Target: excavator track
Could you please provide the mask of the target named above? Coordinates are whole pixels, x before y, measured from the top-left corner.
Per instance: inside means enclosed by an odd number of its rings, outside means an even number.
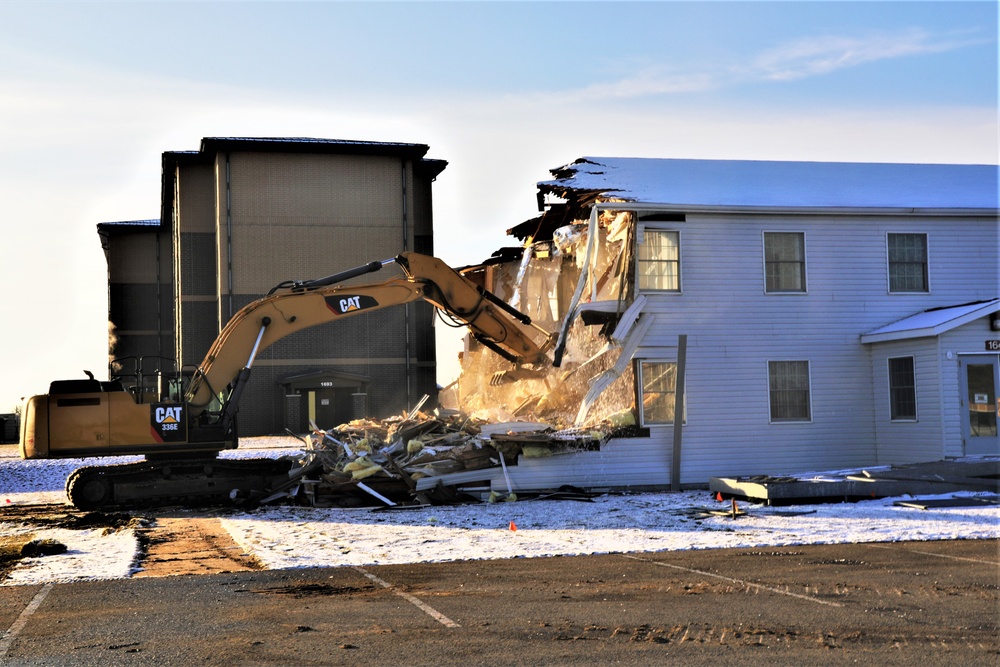
[[[91,466],[80,468],[71,473],[66,482],[66,494],[73,505],[82,510],[139,509],[176,505],[201,506],[233,504],[235,498],[264,497],[271,487],[288,479],[292,461],[277,459],[241,459],[196,458],[146,461],[106,466]]]

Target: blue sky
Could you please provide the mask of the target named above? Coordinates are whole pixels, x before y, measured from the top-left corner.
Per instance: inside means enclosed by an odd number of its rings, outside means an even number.
[[[6,306],[0,329],[0,413],[9,410],[21,395],[45,391],[47,380],[106,370],[106,276],[95,224],[104,221],[158,217],[161,152],[196,149],[203,136],[298,136],[428,143],[430,156],[450,162],[434,188],[437,254],[452,264],[475,263],[509,241],[503,231],[535,214],[534,184],[554,168],[584,155],[753,159],[997,163],[997,4],[993,2],[551,2],[366,2],[0,2],[0,215],[7,243],[0,267]]]

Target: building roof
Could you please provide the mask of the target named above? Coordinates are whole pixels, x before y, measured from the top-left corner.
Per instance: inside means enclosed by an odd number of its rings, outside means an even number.
[[[148,231],[152,228],[156,228],[160,226],[160,219],[145,219],[143,220],[115,221],[100,222],[97,226],[99,234],[121,234],[133,232],[141,232]]]
[[[586,157],[551,171],[555,179],[538,183],[539,191],[567,198],[585,196],[657,205],[678,210],[733,208],[744,209],[844,209],[939,210],[996,213],[998,206],[998,165],[858,163]]]
[[[861,343],[875,343],[932,336],[936,336],[978,319],[1000,311],[1000,298],[990,300],[952,306],[929,309],[861,335]]]
[[[239,150],[259,152],[326,153],[341,153],[369,155],[386,155],[407,157],[421,160],[430,148],[424,144],[296,137],[204,137],[201,142],[200,152],[206,154]]]
[[[412,160],[415,173],[432,181],[448,166],[447,160],[424,158],[430,147],[424,144],[298,137],[203,137],[198,151],[167,151],[162,154],[161,201],[161,216],[167,225],[174,195],[175,168],[179,165],[212,164],[219,153],[238,152],[265,152],[311,154],[363,155],[397,157]]]

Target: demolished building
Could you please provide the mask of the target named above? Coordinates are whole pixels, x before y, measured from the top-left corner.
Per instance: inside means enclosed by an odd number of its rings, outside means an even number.
[[[801,472],[1000,454],[996,429],[1000,390],[1000,303],[996,165],[852,164],[589,157],[552,170],[553,179],[538,183],[539,216],[508,230],[522,244],[465,273],[558,335],[552,368],[514,369],[469,341],[462,357],[462,375],[443,400],[496,422],[546,423],[557,431],[594,431],[597,445],[555,453],[534,449],[505,468],[451,478],[525,491],[573,485],[589,489],[659,489],[706,485],[711,477]]]
[[[538,183],[539,215],[508,230],[519,244],[462,273],[520,310],[553,336],[547,362],[517,367],[467,337],[460,378],[438,396],[451,409],[429,414],[417,411],[391,423],[356,422],[313,434],[312,447],[328,450],[327,491],[371,482],[368,493],[389,493],[405,480],[410,495],[437,503],[462,492],[498,499],[559,489],[644,491],[708,486],[710,479],[882,466],[969,456],[1000,456],[996,425],[1000,405],[1000,254],[996,166],[584,158],[552,171],[553,179]]]

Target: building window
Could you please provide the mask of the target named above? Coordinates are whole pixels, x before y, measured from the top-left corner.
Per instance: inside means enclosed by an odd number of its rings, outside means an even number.
[[[798,422],[811,420],[809,361],[768,361],[770,406],[770,421],[775,422]]]
[[[889,284],[889,292],[929,292],[928,270],[927,235],[919,233],[888,233],[887,242]]]
[[[914,357],[908,356],[888,359],[888,370],[890,405],[890,420],[912,421],[917,419],[914,365]]]
[[[766,292],[806,292],[805,255],[804,233],[764,232],[765,282]]]
[[[637,249],[638,288],[641,290],[680,291],[680,275],[679,232],[645,229]]]
[[[672,362],[659,362],[641,361],[640,365],[641,409],[641,423],[673,423],[674,418],[676,379],[676,364]]]

